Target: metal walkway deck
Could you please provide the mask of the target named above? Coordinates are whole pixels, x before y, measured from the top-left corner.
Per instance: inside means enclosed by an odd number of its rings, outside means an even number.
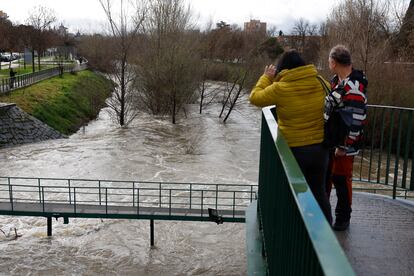
[[[9,202],[0,202],[0,214],[4,215],[25,216],[61,217],[97,218],[139,219],[173,220],[190,221],[206,221],[210,220],[208,210],[204,209],[167,208],[153,207],[138,207],[95,205],[77,204],[37,203],[13,203],[13,210]],[[239,210],[217,210],[219,215],[227,222],[244,222],[245,218],[245,211]]]
[[[346,231],[340,232],[335,232],[338,239],[357,275],[376,275],[414,275],[414,230],[414,205],[405,204],[401,201],[382,196],[365,193],[359,193],[355,192],[353,196],[353,209],[350,228]],[[331,198],[333,209],[336,203],[336,197],[334,194]]]

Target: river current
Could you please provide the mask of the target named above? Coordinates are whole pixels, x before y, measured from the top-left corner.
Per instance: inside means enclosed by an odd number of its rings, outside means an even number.
[[[127,128],[118,128],[110,119],[106,109],[102,110],[97,119],[67,139],[54,140],[8,148],[0,149],[0,176],[50,177],[96,179],[166,181],[214,183],[232,183],[255,184],[258,178],[260,131],[260,110],[250,105],[245,94],[224,125],[218,117],[222,105],[214,104],[207,107],[202,114],[198,114],[198,105],[189,105],[186,119],[183,114],[176,125],[172,125],[168,119],[142,114]],[[62,218],[53,222],[53,237],[46,237],[46,218],[0,216],[0,227],[6,234],[0,233],[0,275],[230,275],[245,275],[247,271],[245,249],[245,224],[224,223],[220,225],[208,222],[155,221],[155,248],[149,248],[149,221],[123,220],[71,219],[68,225],[63,224]],[[15,227],[21,237],[13,240]]]

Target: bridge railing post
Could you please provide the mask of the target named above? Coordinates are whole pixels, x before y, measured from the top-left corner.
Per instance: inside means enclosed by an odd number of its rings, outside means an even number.
[[[200,207],[201,213],[201,217],[203,217],[203,190],[201,190],[201,209]]]
[[[69,204],[72,204],[71,195],[71,183],[70,179],[67,180],[68,184],[69,196]]]
[[[132,191],[132,199],[133,207],[135,207],[135,182],[132,182],[133,186]]]
[[[236,193],[234,190],[233,195],[233,219],[235,216],[235,207],[236,201],[235,203],[236,199]]]
[[[408,127],[406,131],[405,141],[404,150],[404,161],[402,177],[402,186],[404,189],[411,188],[408,186],[407,188],[407,180],[408,160],[409,156],[411,141],[411,137],[413,122],[413,111],[409,111],[407,117],[408,115],[407,122],[408,120],[407,126],[408,124]]]
[[[99,205],[101,205],[101,182],[99,179],[98,183],[99,195]]]
[[[171,216],[171,200],[172,200],[171,196],[172,192],[170,188],[169,190],[169,216]]]
[[[106,215],[108,214],[108,188],[105,188],[105,201]]]
[[[189,201],[189,206],[190,204],[189,208],[192,209],[192,184],[190,184],[190,193],[189,198],[190,196]]]
[[[216,194],[215,203],[215,208],[217,211],[218,205],[218,184],[216,184],[216,191],[215,196]]]
[[[75,215],[77,211],[76,208],[76,187],[73,187],[73,191],[74,203],[74,213]]]
[[[36,179],[38,180],[38,185],[39,199],[39,203],[41,203],[41,189],[40,178]]]
[[[43,186],[41,187],[42,191],[42,209],[44,213],[45,211],[45,198],[44,191],[44,187]]]
[[[162,185],[163,184],[159,183],[159,206],[161,209],[162,205]]]
[[[13,185],[9,185],[9,194],[10,198],[11,210],[14,211],[13,198]]]
[[[140,192],[139,194],[139,187],[137,190],[137,214],[139,217],[139,210],[140,212],[139,207],[140,203],[139,205],[140,202],[139,201],[139,196]]]

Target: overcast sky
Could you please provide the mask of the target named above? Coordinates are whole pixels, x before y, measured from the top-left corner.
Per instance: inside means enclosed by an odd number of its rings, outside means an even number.
[[[312,23],[319,23],[325,19],[334,5],[339,1],[337,0],[232,0],[185,0],[191,4],[198,25],[203,28],[210,19],[214,23],[222,20],[230,24],[237,24],[241,26],[245,22],[251,19],[258,19],[268,23],[268,25],[276,25],[277,29],[281,29],[285,32],[289,31],[293,25],[294,21],[302,17],[308,20]],[[59,22],[69,27],[72,32],[79,30],[82,32],[90,32],[102,30],[105,20],[104,14],[98,0],[0,0],[0,9],[7,13],[12,21],[18,23],[24,23],[29,13],[30,8],[34,6],[40,5],[48,7],[54,10],[59,18]]]

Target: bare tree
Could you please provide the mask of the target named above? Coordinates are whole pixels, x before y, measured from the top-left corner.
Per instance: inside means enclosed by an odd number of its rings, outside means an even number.
[[[262,46],[267,40],[267,38],[259,33],[254,33],[250,34],[244,34],[243,37],[244,42],[243,47],[240,52],[240,59],[241,61],[233,71],[232,77],[230,82],[227,96],[223,103],[223,106],[219,117],[225,114],[223,121],[225,123],[234,109],[236,108],[237,102],[242,92],[246,89],[250,89],[257,80],[257,77],[265,64],[272,62],[272,58],[268,55],[267,51],[261,51]],[[282,52],[280,48],[279,54]]]
[[[382,1],[366,0],[346,0],[334,9],[328,19],[327,26],[327,32],[331,44],[340,43],[347,45],[353,53],[353,57],[356,64],[361,67],[368,72],[368,65],[373,62],[383,62],[386,57],[385,53],[390,39],[390,29],[388,17],[388,12],[389,2],[386,0]]]
[[[136,41],[137,36],[139,32],[143,28],[143,24],[146,14],[146,2],[138,0],[134,3],[130,2],[126,4],[124,0],[119,1],[119,13],[115,15],[115,10],[113,6],[113,1],[109,0],[99,0],[100,3],[106,15],[110,28],[110,32],[113,38],[113,47],[112,67],[110,70],[118,86],[115,90],[113,96],[109,99],[107,103],[111,109],[113,116],[120,126],[128,125],[137,115],[137,111],[134,105],[134,92],[131,84],[135,77],[134,72],[131,67],[131,57],[133,46]],[[133,10],[132,14],[128,14],[128,7],[133,6]]]
[[[293,29],[293,34],[296,35],[303,37],[304,37],[307,35],[310,28],[310,24],[309,21],[303,18],[300,18],[299,20],[295,22]]]
[[[41,55],[46,49],[49,44],[50,32],[49,32],[52,25],[56,20],[55,12],[51,9],[41,6],[37,6],[32,8],[30,13],[28,19],[26,20],[28,25],[31,25],[34,29],[31,35],[32,39],[32,46],[33,72],[35,71],[34,60],[34,50],[37,49],[38,59],[38,65],[39,71],[41,67],[40,60]]]
[[[176,117],[178,113],[187,103],[194,102],[200,79],[200,68],[201,60],[198,49],[199,47],[199,32],[192,30],[191,17],[191,11],[189,7],[185,5],[183,0],[153,0],[150,4],[149,16],[145,26],[146,29],[145,40],[141,47],[142,57],[138,63],[137,70],[137,79],[135,87],[139,92],[139,96],[141,105],[154,114],[171,115],[172,124],[176,122]]]
[[[8,17],[4,16],[0,18],[0,32],[1,36],[0,43],[0,51],[7,51],[5,50],[11,51],[12,45],[12,39],[11,35],[13,31],[13,26],[12,22],[8,20]],[[1,68],[1,61],[0,63],[0,70]]]
[[[402,59],[409,61],[414,61],[414,0],[411,0],[409,6],[405,7],[402,5],[394,7],[394,11],[398,29],[397,34],[394,36],[392,46],[394,55]],[[405,13],[404,17],[401,15]]]
[[[113,72],[112,67],[112,59],[114,52],[113,50],[114,38],[110,36],[106,36],[99,34],[95,34],[91,35],[82,35],[78,44],[78,52],[81,56],[85,57],[88,61],[88,65],[89,67],[104,73],[109,73]]]

